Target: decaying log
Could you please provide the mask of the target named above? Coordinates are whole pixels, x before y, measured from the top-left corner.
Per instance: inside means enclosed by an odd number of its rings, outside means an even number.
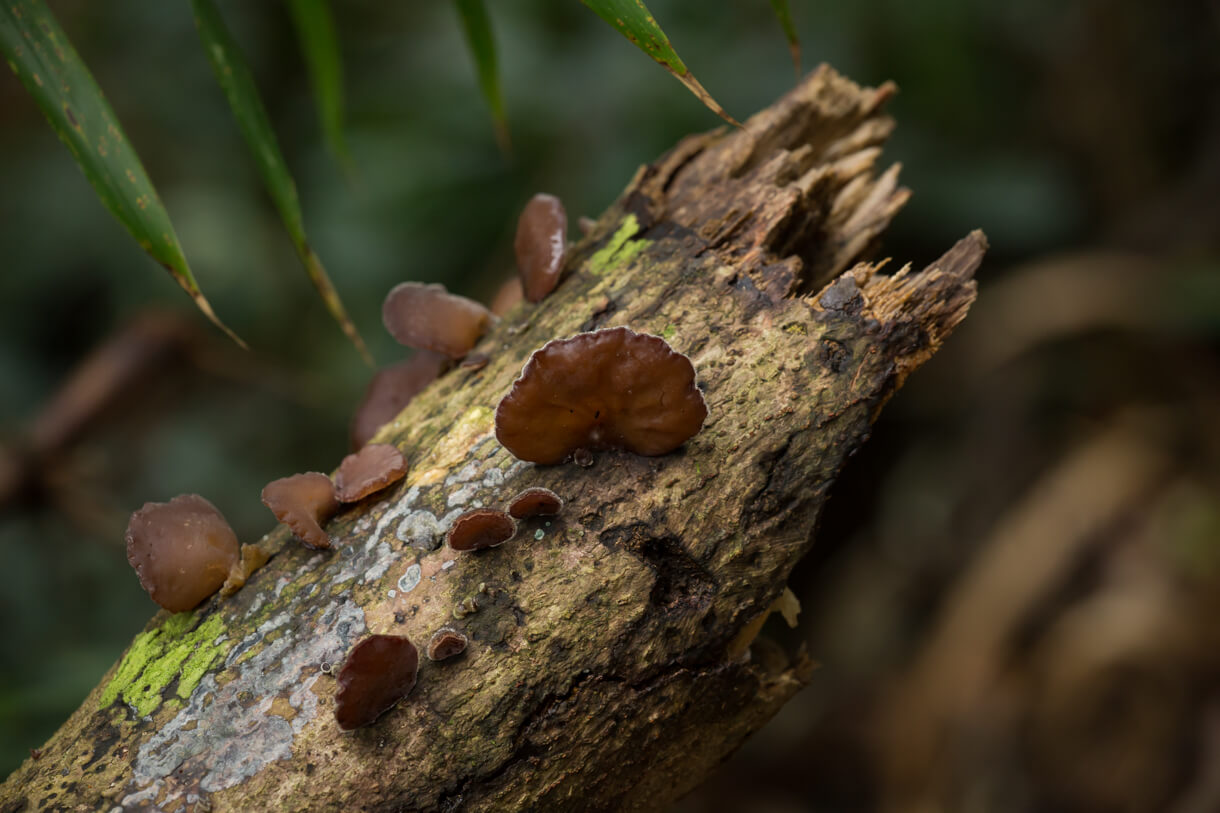
[[[341,514],[328,528],[341,542],[333,553],[306,550],[278,529],[262,542],[275,556],[235,595],[174,616],[157,615],[54,738],[2,785],[0,809],[565,810],[661,809],[694,786],[810,679],[811,661],[758,642],[744,657],[729,657],[735,638],[781,594],[788,573],[812,543],[814,522],[842,463],[867,437],[871,422],[907,374],[931,355],[968,310],[986,240],[976,231],[924,271],[884,275],[864,260],[906,197],[894,168],[874,171],[892,121],[879,110],[893,88],[861,89],[824,66],[743,128],[690,137],[638,175],[569,256],[569,276],[542,305],[518,305],[477,347],[492,359],[482,370],[455,369],[429,388],[378,436],[401,447],[412,466],[403,485]],[[600,452],[592,468],[516,462],[494,439],[491,414],[531,352],[552,338],[617,324],[660,335],[693,360],[711,413],[702,431],[677,452],[656,459]],[[471,640],[462,657],[423,666],[414,692],[373,726],[345,734],[334,724],[332,668],[366,631],[405,634],[421,644],[445,623],[461,628]],[[470,506],[502,506],[528,486],[548,486],[568,502],[560,517],[528,520],[514,541],[486,552],[456,555],[439,544],[451,519]]]

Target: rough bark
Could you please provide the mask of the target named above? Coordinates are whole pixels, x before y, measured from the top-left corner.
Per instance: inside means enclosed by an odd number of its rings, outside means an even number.
[[[341,541],[335,553],[307,551],[279,529],[262,542],[275,555],[237,594],[176,616],[158,615],[56,735],[0,788],[1,809],[253,809],[586,810],[661,809],[695,785],[810,679],[811,661],[757,642],[745,658],[727,655],[735,638],[778,597],[793,566],[813,542],[814,522],[843,461],[863,442],[878,411],[911,370],[928,358],[968,310],[985,239],[974,232],[926,270],[885,275],[863,260],[908,194],[897,185],[897,168],[874,170],[892,121],[879,110],[893,88],[861,89],[824,66],[743,128],[689,137],[638,176],[570,254],[566,280],[543,304],[517,306],[479,345],[493,360],[482,370],[454,369],[416,399],[379,437],[399,444],[413,466],[404,484],[339,516],[328,528]],[[681,450],[659,459],[602,452],[591,469],[516,462],[494,439],[491,413],[532,351],[549,339],[614,324],[661,335],[694,361],[711,413],[702,431]],[[372,727],[343,734],[333,720],[330,669],[365,632],[403,633],[422,643],[442,624],[459,625],[472,639],[466,654],[451,661],[424,664],[414,692]],[[550,487],[568,501],[560,517],[526,522],[516,540],[486,553],[456,555],[439,545],[453,516],[476,505],[503,506],[521,489],[536,485]],[[478,610],[454,620],[461,605]]]

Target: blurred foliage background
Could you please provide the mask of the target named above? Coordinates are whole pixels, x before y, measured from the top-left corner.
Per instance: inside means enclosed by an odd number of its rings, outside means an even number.
[[[1220,81],[1220,5],[1213,0],[1076,0],[796,3],[792,7],[808,68],[824,60],[863,84],[895,79],[902,91],[890,108],[899,125],[887,151],[915,195],[889,232],[885,254],[926,264],[974,226],[984,228],[994,245],[980,274],[980,301],[954,339],[887,407],[871,441],[843,472],[813,551],[791,580],[805,607],[798,630],[767,629],[788,648],[804,644],[822,665],[812,684],[681,809],[775,811],[876,809],[1195,811],[1220,810]],[[0,771],[7,773],[57,728],[155,610],[127,566],[122,545],[127,515],[146,501],[197,491],[218,505],[246,541],[272,524],[257,495],[265,482],[293,471],[331,468],[346,451],[349,414],[371,375],[309,286],[211,74],[185,2],[112,5],[62,0],[52,7],[118,114],[168,208],[200,282],[218,312],[254,349],[244,354],[208,325],[104,209],[14,77],[0,71],[0,550],[6,578],[0,594]],[[513,269],[511,242],[519,207],[537,190],[560,195],[572,216],[601,213],[634,172],[686,134],[720,125],[685,89],[577,2],[522,2],[491,7],[514,151],[501,153],[450,3],[334,3],[346,71],[351,176],[326,152],[294,30],[282,3],[220,5],[250,63],[298,186],[312,242],[380,365],[405,355],[379,326],[383,294],[404,278],[437,282],[484,300]],[[650,5],[687,64],[729,113],[743,119],[793,84],[785,37],[765,0],[707,4],[651,0]],[[104,411],[78,410],[100,386],[118,393]],[[96,373],[61,392],[92,356]]]

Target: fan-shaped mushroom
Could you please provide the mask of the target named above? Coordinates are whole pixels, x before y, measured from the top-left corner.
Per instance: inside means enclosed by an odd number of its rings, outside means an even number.
[[[549,516],[556,515],[562,510],[563,501],[554,491],[541,487],[533,487],[525,490],[514,497],[508,508],[508,513],[517,520],[535,516]]]
[[[559,463],[578,450],[621,449],[652,457],[673,451],[699,431],[708,413],[704,400],[695,383],[695,369],[687,357],[673,350],[662,338],[618,326],[550,342],[534,353],[496,410],[495,423],[496,438],[517,458],[538,463]]]
[[[497,546],[509,540],[515,535],[517,528],[515,520],[505,512],[492,509],[475,509],[464,513],[456,519],[447,534],[447,541],[451,549],[458,551],[471,551]]]
[[[396,482],[404,477],[408,469],[407,461],[395,446],[388,444],[368,444],[355,453],[346,456],[337,469],[333,482],[336,496],[340,502],[348,503],[357,501]]]
[[[440,661],[458,655],[466,649],[469,640],[464,634],[450,627],[443,627],[434,633],[429,642],[427,649],[427,655],[431,661]]]
[[[166,503],[149,502],[131,515],[125,536],[128,561],[135,570],[142,586],[157,604],[173,612],[189,610],[217,591],[224,583],[231,569],[240,561],[240,547],[236,535],[218,509],[200,495],[179,495]]]
[[[335,514],[339,507],[333,484],[327,475],[316,472],[307,472],[275,480],[265,486],[261,495],[262,502],[271,510],[278,520],[288,526],[307,547],[317,549],[327,549],[332,547],[330,536],[321,528],[321,523]]]
[[[546,194],[537,194],[528,202],[519,218],[514,244],[517,263],[525,298],[532,302],[540,302],[557,286],[563,266],[566,250],[567,216],[562,202],[554,196]]]
[[[370,440],[381,426],[393,419],[414,397],[443,372],[449,360],[439,354],[421,350],[406,361],[382,368],[374,374],[354,415],[350,432],[352,448],[358,449]]]
[[[337,677],[339,689],[335,697],[335,718],[341,729],[348,730],[369,725],[410,692],[416,682],[419,661],[416,647],[404,636],[375,634],[365,638],[353,647]]]
[[[490,311],[478,302],[448,292],[443,285],[406,282],[393,287],[383,303],[383,323],[392,336],[401,344],[443,354],[453,359],[460,359],[476,344],[492,318]]]

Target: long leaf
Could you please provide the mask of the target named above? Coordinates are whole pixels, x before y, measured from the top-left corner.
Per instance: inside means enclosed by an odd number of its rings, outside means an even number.
[[[327,0],[289,0],[288,7],[296,29],[300,46],[309,72],[323,133],[329,149],[345,170],[350,170],[352,164],[344,133],[343,67],[334,22]]]
[[[164,206],[105,97],[43,0],[4,0],[0,5],[0,51],[73,156],[106,208],[123,224],[143,249],[168,271],[208,318],[242,347],[246,346],[215,314],[193,276]]]
[[[510,152],[510,143],[506,112],[500,83],[496,50],[489,17],[483,0],[456,0],[456,5],[468,44],[475,60],[480,88],[492,115],[497,141],[505,153]]]
[[[283,221],[306,271],[330,312],[365,360],[371,364],[372,360],[362,339],[346,312],[341,300],[318,258],[307,241],[296,186],[289,172],[249,69],[236,43],[211,0],[191,0],[197,28],[215,75],[237,120],[238,125],[253,155],[268,191]]]
[[[643,51],[668,70],[711,110],[736,127],[741,125],[723,109],[693,75],[681,60],[668,39],[642,0],[581,0],[586,5]]]
[[[787,39],[798,82],[801,76],[801,47],[792,18],[788,0],[770,0],[774,13],[780,24]]]

